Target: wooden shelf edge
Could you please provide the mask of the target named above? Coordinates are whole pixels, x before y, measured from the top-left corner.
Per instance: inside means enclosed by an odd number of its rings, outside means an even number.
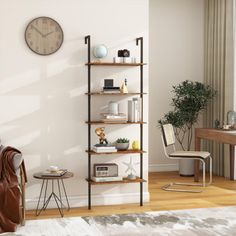
[[[148,182],[144,179],[142,179],[138,177],[139,178],[137,178],[134,180],[130,180],[126,178],[122,178],[124,179],[121,181],[115,181],[99,182],[93,182],[95,181],[91,180],[86,179],[87,183],[88,182],[92,185],[98,185],[113,184],[124,184],[135,183]]]
[[[117,125],[117,124],[121,125],[125,125],[138,124],[147,124],[147,122],[111,122],[95,121],[91,121],[89,122],[87,121],[84,123],[88,124],[97,125],[102,124],[107,125],[105,124],[112,125]]]
[[[136,150],[128,149],[130,150],[123,151],[111,152],[107,152],[97,153],[93,151],[90,151],[90,153],[87,149],[86,152],[91,154],[92,155],[115,155],[119,154],[119,155],[134,154],[142,154],[146,153],[146,151],[140,150]]]
[[[89,63],[84,64],[86,65],[101,66],[138,66],[147,65],[147,63],[121,63],[105,62],[91,62]]]

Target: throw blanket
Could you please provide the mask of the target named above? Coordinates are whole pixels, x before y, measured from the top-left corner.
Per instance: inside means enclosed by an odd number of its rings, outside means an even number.
[[[15,231],[17,226],[20,222],[20,190],[18,184],[18,180],[15,171],[13,161],[14,155],[22,152],[12,147],[5,147],[0,154],[0,233],[7,232],[11,232]]]

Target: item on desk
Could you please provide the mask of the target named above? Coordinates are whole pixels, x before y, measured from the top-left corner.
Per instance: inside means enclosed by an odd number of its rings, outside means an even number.
[[[221,128],[220,127],[220,122],[217,118],[214,123],[214,127],[217,129]]]
[[[46,176],[51,177],[49,176],[54,177],[58,177],[63,176],[66,172],[67,174],[67,170],[65,169],[60,169],[59,171],[59,169],[56,171],[52,171],[49,169],[47,170],[43,172],[42,171],[42,176]]]
[[[99,127],[95,129],[95,133],[96,133],[98,137],[99,135],[99,143],[101,144],[105,144],[103,143],[108,144],[108,142],[105,136],[105,127]]]
[[[97,177],[117,177],[118,175],[118,165],[114,163],[101,163],[97,164],[98,163],[94,164],[94,176]]]
[[[234,111],[228,111],[227,114],[227,124],[232,125],[230,126],[234,126],[236,123],[236,112]]]
[[[122,181],[123,179],[123,177],[122,176],[108,177],[97,177],[94,176],[90,178],[95,182],[107,182],[118,181]]]
[[[125,93],[123,94],[128,93],[127,80],[128,79],[125,79],[121,87],[121,91],[120,89],[121,93]]]
[[[131,122],[140,122],[141,120],[141,102],[140,98],[133,98],[132,100],[128,100],[128,121]]]
[[[227,130],[231,128],[231,125],[225,124],[223,125],[223,129]]]

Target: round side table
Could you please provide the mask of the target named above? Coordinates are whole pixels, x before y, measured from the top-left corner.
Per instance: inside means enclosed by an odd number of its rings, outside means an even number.
[[[62,218],[64,215],[64,209],[70,210],[70,207],[66,191],[66,190],[63,179],[67,179],[72,177],[75,175],[71,172],[66,172],[64,175],[60,176],[45,176],[43,172],[35,173],[33,176],[34,178],[39,179],[43,181],[42,184],[38,201],[36,211],[36,216],[39,216],[42,211],[46,209],[52,197],[55,201]],[[51,192],[49,196],[47,198],[47,193],[49,181],[51,181]],[[55,193],[54,188],[54,181],[57,182],[59,196]],[[62,198],[62,194],[61,187],[62,187],[67,204],[67,208],[63,202]],[[43,206],[39,209],[41,198],[43,194],[44,191],[43,202]]]

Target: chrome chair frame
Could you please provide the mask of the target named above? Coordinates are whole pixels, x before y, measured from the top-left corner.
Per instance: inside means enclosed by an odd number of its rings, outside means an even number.
[[[210,154],[205,158],[204,158],[198,155],[202,152],[198,152],[191,151],[191,154],[196,154],[196,156],[187,156],[189,155],[178,156],[172,157],[171,155],[172,153],[168,154],[167,147],[172,147],[173,151],[176,152],[175,143],[175,137],[173,129],[173,126],[170,124],[165,124],[167,125],[162,125],[162,132],[161,136],[162,142],[164,149],[165,156],[170,159],[175,160],[180,160],[187,159],[198,160],[202,162],[202,166],[203,178],[202,183],[198,184],[192,183],[185,183],[173,182],[166,185],[161,188],[166,191],[184,192],[195,193],[199,193],[203,191],[201,190],[189,190],[185,189],[171,188],[175,185],[186,186],[195,186],[204,187],[209,186],[212,182],[212,158]],[[210,177],[208,183],[206,183],[206,165],[205,161],[208,157],[210,161],[210,166],[209,173]],[[163,126],[167,126],[168,125],[171,130],[171,138],[170,142],[167,142],[167,140]],[[185,152],[188,154],[188,151],[182,151]]]

